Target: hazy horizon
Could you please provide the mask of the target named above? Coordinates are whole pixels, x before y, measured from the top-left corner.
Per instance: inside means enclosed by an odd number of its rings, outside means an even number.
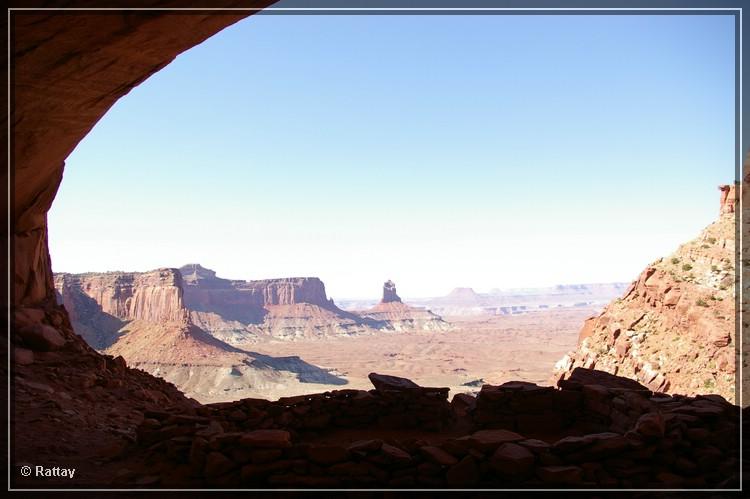
[[[49,244],[54,272],[144,271],[197,261],[223,278],[250,280],[301,275],[320,277],[334,300],[378,297],[383,281],[394,279],[401,297],[441,297],[457,286],[482,290],[633,281],[647,264],[673,251],[718,217],[719,193],[716,186],[734,181],[734,16],[498,16],[325,16],[255,15],[232,26],[190,50],[117,102],[67,159],[64,179],[49,215]]]
[[[636,278],[628,281],[596,282],[585,282],[569,283],[565,282],[536,286],[517,286],[511,287],[495,286],[487,288],[479,288],[469,285],[458,285],[450,287],[447,292],[431,295],[405,295],[401,290],[398,279],[384,279],[373,287],[374,291],[367,295],[346,295],[332,296],[328,289],[325,278],[317,275],[278,275],[276,276],[262,276],[252,280],[262,280],[286,278],[319,278],[326,287],[327,296],[335,300],[354,301],[380,300],[382,295],[382,286],[385,281],[390,280],[395,283],[399,296],[403,299],[418,299],[435,298],[445,296],[458,289],[470,289],[479,294],[491,294],[495,292],[503,292],[562,287],[623,284],[628,285]],[[55,270],[54,274],[117,273],[133,273],[153,271],[162,268],[180,269],[184,265],[191,265],[197,263],[207,270],[216,270],[211,267],[197,262],[191,262],[178,266],[165,266],[149,269],[115,269],[74,272],[69,272],[62,270]],[[234,281],[245,280],[231,275],[222,275],[217,272],[215,277]]]

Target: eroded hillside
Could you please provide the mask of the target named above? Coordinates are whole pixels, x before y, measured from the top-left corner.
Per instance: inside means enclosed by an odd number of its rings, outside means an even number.
[[[691,395],[716,392],[731,401],[735,401],[737,340],[735,332],[735,308],[736,284],[735,261],[736,229],[735,220],[736,192],[734,186],[721,186],[720,218],[704,229],[698,237],[680,246],[675,252],[648,265],[623,296],[610,303],[600,315],[588,319],[580,332],[578,349],[559,361],[556,367],[559,376],[564,378],[576,367],[594,368],[640,381],[654,391]]]

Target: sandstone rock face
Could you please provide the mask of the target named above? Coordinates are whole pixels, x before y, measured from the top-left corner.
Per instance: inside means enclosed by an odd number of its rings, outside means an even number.
[[[55,288],[59,301],[64,304],[78,332],[95,348],[104,348],[113,342],[111,337],[123,325],[123,321],[139,320],[156,323],[185,322],[188,311],[184,308],[182,280],[180,273],[175,269],[165,268],[143,273],[133,273],[115,272],[99,274],[56,274],[54,278]]]
[[[75,329],[91,346],[109,354],[123,357],[130,366],[143,369],[174,384],[192,397],[204,402],[232,400],[245,396],[273,396],[281,388],[305,391],[304,383],[343,384],[345,381],[296,357],[272,357],[248,352],[225,343],[212,334],[199,319],[211,314],[189,309],[183,297],[187,288],[188,302],[203,310],[217,302],[220,312],[239,311],[252,318],[265,316],[277,317],[263,304],[308,299],[328,304],[322,283],[316,279],[285,279],[253,282],[231,281],[216,278],[214,272],[196,265],[184,270],[186,278],[176,269],[161,269],[141,273],[61,274],[54,276],[58,298],[68,311]],[[32,323],[27,344],[46,350],[59,348],[51,334],[34,336],[30,333],[48,327]],[[272,310],[294,307],[312,307],[316,310],[324,310],[319,306],[301,302],[288,305],[268,305]],[[304,326],[308,317],[296,315],[294,319]],[[325,321],[332,322],[336,317],[326,309]],[[22,321],[34,322],[27,312],[21,312]],[[288,314],[282,314],[280,321],[288,321]]]
[[[183,324],[187,320],[222,341],[241,348],[269,338],[286,340],[367,334],[376,334],[380,331],[447,330],[449,325],[431,312],[395,301],[379,304],[376,308],[359,315],[341,310],[327,297],[323,281],[314,277],[284,278],[249,281],[222,279],[214,271],[197,264],[189,264],[178,269],[162,269],[141,273],[117,272],[55,275],[55,283],[58,299],[69,310],[77,331],[95,348],[105,349],[111,345],[126,321],[138,321],[156,324],[174,323]]]
[[[384,283],[383,288],[383,294],[381,303],[402,302],[401,298],[397,294],[395,285],[390,279]]]
[[[358,312],[362,317],[376,321],[381,324],[383,328],[398,331],[422,330],[431,331],[442,331],[450,329],[450,325],[439,316],[422,307],[413,307],[403,303],[397,294],[395,284],[389,280],[384,283],[382,300],[374,307],[365,311]]]
[[[180,268],[184,281],[185,299],[186,305],[191,311],[198,312],[195,319],[211,329],[215,328],[217,322],[229,322],[234,321],[245,324],[261,324],[269,312],[269,307],[307,304],[329,310],[334,313],[341,312],[326,296],[325,285],[316,277],[303,278],[288,278],[247,281],[223,279],[216,277],[216,273],[197,264],[189,264]]]
[[[185,301],[193,322],[224,341],[240,346],[270,337],[288,340],[314,337],[371,334],[384,324],[339,309],[327,296],[324,283],[316,277],[283,278],[247,281],[217,278],[215,272],[196,264],[190,264],[180,268],[184,280]]]
[[[735,186],[721,186],[720,217],[693,240],[681,246],[672,254],[649,265],[622,297],[609,304],[600,315],[587,320],[580,332],[578,349],[557,363],[557,377],[566,378],[575,367],[594,368],[634,379],[655,391],[686,394],[717,393],[731,401],[735,401],[735,350],[736,346],[735,327]]]
[[[370,309],[358,313],[363,317],[368,318],[383,324],[383,329],[387,329],[395,331],[411,331],[415,330],[434,331],[445,331],[450,329],[450,324],[442,319],[441,317],[422,307],[413,307],[398,301],[393,301],[386,303],[381,303]]]
[[[14,304],[36,304],[43,300],[54,300],[54,289],[47,240],[46,214],[53,200],[62,177],[65,159],[108,109],[120,98],[151,75],[164,67],[183,51],[200,43],[217,32],[249,15],[251,11],[216,13],[181,13],[162,11],[142,12],[63,12],[15,11],[9,19],[14,38],[10,50],[14,72],[14,101],[10,118],[14,128],[14,157],[13,238],[15,253]],[[220,3],[225,6],[262,7],[272,3],[268,1],[242,2],[228,0]],[[180,1],[136,2],[130,5],[152,7],[179,6]],[[54,2],[44,7],[58,6]]]
[[[161,269],[140,273],[117,272],[55,275],[57,298],[68,310],[75,329],[91,346],[109,354],[122,356],[129,364],[166,379],[200,401],[234,400],[242,396],[271,397],[280,392],[297,393],[307,391],[302,383],[343,384],[347,381],[296,357],[271,357],[250,352],[250,346],[261,341],[382,333],[423,328],[445,328],[448,324],[430,313],[395,301],[379,305],[386,308],[375,318],[342,311],[326,295],[324,284],[318,278],[290,278],[247,281],[221,279],[213,271],[196,264],[190,264],[178,269]],[[29,343],[45,349],[58,348],[51,342],[33,342],[29,332]],[[34,319],[23,312],[24,320],[33,323]]]

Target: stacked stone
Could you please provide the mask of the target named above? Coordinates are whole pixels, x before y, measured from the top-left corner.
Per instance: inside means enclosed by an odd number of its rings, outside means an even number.
[[[230,431],[244,431],[258,429],[285,429],[295,433],[334,428],[418,429],[432,431],[439,431],[452,425],[454,417],[451,407],[447,400],[448,389],[424,389],[420,391],[338,390],[316,394],[282,398],[275,402],[257,399],[245,399],[234,402],[207,405],[196,409],[197,414],[218,421]]]
[[[315,402],[344,400],[350,402],[365,393],[370,397],[405,397],[414,386],[388,377],[372,379],[378,388],[372,392],[342,391],[270,402],[251,399],[229,404],[217,404],[197,410],[197,416],[149,411],[138,432],[138,444],[149,447],[154,474],[149,484],[173,485],[305,488],[316,487],[441,487],[540,488],[553,487],[630,488],[704,488],[736,486],[739,469],[738,431],[740,410],[719,396],[690,397],[657,395],[637,389],[568,383],[560,391],[517,382],[497,387],[485,387],[469,412],[476,418],[489,417],[491,407],[500,407],[504,418],[510,409],[517,411],[512,424],[529,430],[483,429],[458,438],[443,438],[438,443],[412,438],[388,441],[378,438],[353,442],[311,440],[301,426],[296,429],[252,429],[247,421],[268,426],[280,422],[285,414],[316,417]],[[328,412],[329,418],[317,421],[315,438],[340,428],[341,418]],[[568,412],[584,424],[560,425],[568,419],[551,416],[552,423],[544,423],[543,416]],[[454,406],[471,407],[471,397],[462,396]],[[427,393],[443,394],[440,389],[422,389]],[[546,438],[528,437],[548,433]]]
[[[471,412],[477,428],[503,428],[525,432],[556,433],[578,421],[583,408],[583,398],[580,391],[570,390],[556,390],[552,387],[541,387],[531,383],[519,382],[511,382],[498,386],[484,385],[476,397],[476,408]]]

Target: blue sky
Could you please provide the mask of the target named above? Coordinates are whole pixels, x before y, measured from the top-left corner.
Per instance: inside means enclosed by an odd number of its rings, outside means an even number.
[[[49,216],[51,257],[54,271],[144,270],[196,261],[226,277],[248,279],[303,275],[321,276],[333,298],[378,296],[383,280],[394,279],[402,296],[436,296],[462,285],[478,289],[590,282],[630,281],[649,263],[696,235],[718,215],[718,185],[733,181],[734,139],[734,19],[729,16],[489,16],[321,16],[257,15],[235,24],[187,52],[120,100],[68,158],[63,182]]]

